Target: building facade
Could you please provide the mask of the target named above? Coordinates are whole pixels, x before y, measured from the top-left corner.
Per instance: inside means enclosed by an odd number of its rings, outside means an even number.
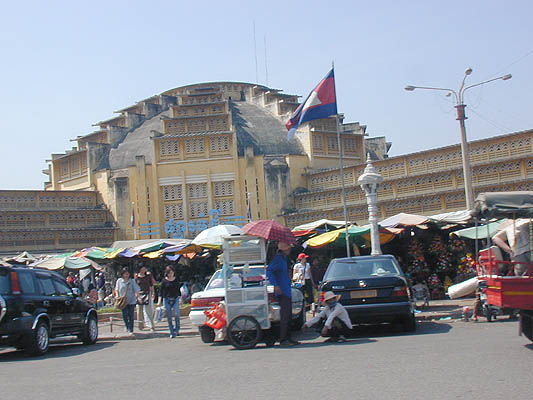
[[[402,212],[429,216],[441,213],[462,210],[466,208],[461,152],[459,144],[405,155],[378,160],[373,163],[378,172],[385,178],[378,191],[379,220]],[[533,130],[529,130],[470,142],[470,154],[474,195],[481,192],[490,191],[533,190]],[[295,226],[322,218],[344,220],[340,175],[338,167],[324,170],[310,170],[305,175],[307,182],[306,190],[293,194],[295,212],[285,214],[285,221],[288,226]],[[357,183],[357,179],[363,172],[365,164],[344,168],[346,200],[348,219],[359,224],[365,224],[369,221],[365,195]]]
[[[140,238],[191,237],[208,226],[222,223],[243,224],[250,219],[277,219],[294,208],[292,192],[307,188],[307,177],[303,172],[310,169],[329,168],[337,165],[339,152],[335,117],[314,121],[301,127],[290,142],[284,124],[298,105],[298,98],[264,86],[237,82],[215,82],[178,87],[118,111],[116,117],[96,123],[97,129],[90,134],[76,138],[77,146],[62,154],[53,154],[49,162],[47,190],[96,190],[118,224],[117,240]],[[366,128],[358,123],[341,123],[340,129],[346,165],[358,165],[364,160]]]
[[[1,190],[0,195],[0,254],[14,254],[21,251],[50,252],[77,250],[92,246],[108,246],[113,242],[116,228],[111,214],[98,200],[98,194],[94,191],[42,191],[20,190]]]

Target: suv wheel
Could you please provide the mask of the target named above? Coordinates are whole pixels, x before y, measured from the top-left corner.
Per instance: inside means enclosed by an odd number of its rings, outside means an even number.
[[[81,337],[82,343],[89,345],[96,343],[98,336],[98,326],[96,317],[92,314],[88,319],[87,324],[85,324]]]
[[[28,350],[31,354],[36,355],[41,355],[47,352],[49,345],[49,328],[46,322],[42,321],[42,320],[38,322],[34,331],[32,331],[31,336],[29,342]]]
[[[403,320],[403,328],[404,332],[415,332],[416,330],[416,320],[414,316],[415,315],[412,315]]]

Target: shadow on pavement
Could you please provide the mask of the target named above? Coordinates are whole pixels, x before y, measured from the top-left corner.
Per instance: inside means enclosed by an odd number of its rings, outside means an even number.
[[[292,348],[290,349],[305,348],[309,348],[327,346],[345,346],[362,344],[374,343],[378,341],[374,339],[362,338],[356,338],[350,337],[344,342],[332,343],[324,341],[318,342],[310,342],[302,341],[300,345],[292,347],[283,347],[283,349]],[[319,337],[321,336],[316,336]]]
[[[443,322],[425,321],[417,321],[416,326],[417,328],[415,332],[404,332],[400,325],[391,324],[369,325],[359,325],[354,327],[351,337],[355,338],[359,337],[378,336],[413,336],[417,335],[440,334],[448,333],[452,329],[452,325]]]
[[[78,342],[74,343],[69,341],[54,341],[50,346],[48,352],[42,356],[32,356],[23,351],[16,350],[3,352],[0,353],[0,362],[36,361],[44,359],[55,358],[69,357],[102,350],[113,346],[116,342],[109,341],[105,342],[98,342],[93,345],[85,345]]]

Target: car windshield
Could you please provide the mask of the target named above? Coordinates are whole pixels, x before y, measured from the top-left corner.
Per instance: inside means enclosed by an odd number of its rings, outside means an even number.
[[[217,270],[212,277],[208,283],[205,289],[206,290],[218,288],[223,288],[224,286],[222,275],[222,270]],[[249,271],[246,275],[247,280],[254,280],[254,278],[265,278],[264,273],[264,268],[255,268],[251,267]],[[233,273],[241,276],[243,268],[241,267],[233,267]]]
[[[324,281],[328,280],[355,279],[372,277],[377,276],[381,276],[400,275],[401,273],[398,266],[390,259],[383,259],[371,260],[373,259],[357,260],[351,260],[335,261],[331,263],[326,272],[324,277]]]
[[[0,295],[5,295],[10,293],[10,286],[9,271],[6,269],[0,269]]]

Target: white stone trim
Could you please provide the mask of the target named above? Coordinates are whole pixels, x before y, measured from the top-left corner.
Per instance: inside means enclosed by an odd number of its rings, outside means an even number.
[[[235,173],[233,172],[228,172],[224,173],[219,173],[211,174],[211,182],[233,181],[235,180]]]
[[[185,181],[186,184],[200,183],[204,183],[208,182],[207,175],[202,175],[192,175],[186,176]]]
[[[175,177],[171,177],[159,178],[159,186],[175,185],[179,185],[182,184],[182,178],[181,176],[177,176]]]

